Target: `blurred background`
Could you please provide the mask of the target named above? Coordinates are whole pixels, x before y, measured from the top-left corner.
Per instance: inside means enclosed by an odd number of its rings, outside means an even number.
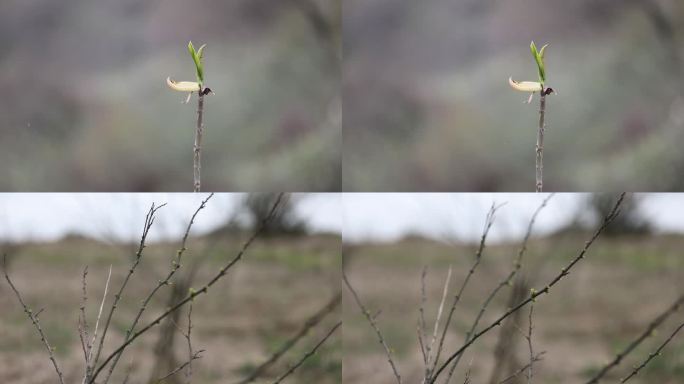
[[[420,382],[423,372],[423,359],[416,334],[421,298],[421,273],[426,266],[426,321],[431,335],[448,269],[453,268],[447,306],[474,262],[486,215],[492,204],[501,205],[496,214],[481,261],[462,297],[447,335],[445,353],[453,352],[459,347],[488,295],[510,273],[532,214],[548,195],[530,194],[349,194],[344,197],[343,247],[344,267],[351,283],[372,314],[379,313],[376,321],[393,353],[403,379],[407,382]],[[646,329],[647,325],[684,293],[684,258],[681,252],[684,246],[683,196],[668,194],[628,195],[621,213],[568,276],[534,304],[534,351],[547,353],[535,364],[534,381],[546,383],[584,383]],[[540,289],[577,255],[615,201],[615,195],[561,194],[552,197],[535,222],[520,271],[510,286],[504,287],[487,309],[476,330],[481,330],[507,309],[526,298],[532,288]],[[527,341],[517,329],[527,330],[528,310],[522,310],[474,344],[465,354],[451,382],[462,382],[466,371],[470,365],[472,382],[496,384],[526,364],[529,358]],[[396,382],[374,332],[345,288],[343,318],[344,324],[343,383],[371,382],[385,384]],[[684,339],[680,335],[630,383],[680,383],[684,378]],[[684,321],[684,313],[677,311],[650,337],[605,378],[609,381],[624,377]],[[524,376],[512,384],[528,382]]]
[[[341,141],[340,68],[340,3],[336,0],[254,0],[189,2],[176,0],[133,1],[69,0],[58,3],[42,0],[7,0],[0,5],[0,124],[0,191],[187,191],[192,189],[192,153],[197,100],[184,106],[185,95],[169,90],[165,83],[166,77],[194,81],[194,66],[186,48],[189,39],[198,46],[205,43],[205,83],[217,94],[206,99],[203,156],[203,188],[207,190],[260,191],[278,190],[317,191],[340,190]]]
[[[104,353],[108,354],[120,343],[143,299],[168,272],[190,217],[207,194],[101,194],[69,195],[5,194],[0,197],[0,254],[7,254],[7,263],[0,268],[8,273],[30,307],[35,311],[44,308],[40,316],[41,324],[65,373],[65,382],[78,382],[83,371],[83,353],[78,339],[77,321],[81,297],[81,277],[84,267],[88,266],[88,315],[92,330],[110,266],[112,273],[106,309],[111,303],[114,289],[118,289],[134,257],[139,242],[145,215],[152,203],[168,205],[159,210],[140,263],[123,295],[105,343]],[[204,349],[203,357],[193,363],[193,383],[235,383],[245,378],[299,332],[316,313],[324,313],[291,349],[267,368],[255,383],[271,383],[314,346],[341,317],[340,292],[341,239],[340,196],[331,194],[290,195],[278,215],[226,276],[193,303],[192,343],[195,350]],[[189,287],[200,288],[235,256],[258,222],[264,219],[276,197],[271,194],[220,194],[213,197],[198,215],[189,237],[182,264],[171,286],[162,288],[151,302],[140,323],[145,324],[186,295]],[[0,287],[0,381],[8,383],[55,383],[55,373],[38,335],[3,277]],[[187,360],[186,340],[173,324],[186,327],[186,308],[144,335],[124,354],[112,380],[121,382],[130,368],[130,382],[154,382]],[[338,330],[288,381],[292,382],[341,383],[341,334]],[[168,383],[185,383],[182,372],[164,381]]]
[[[348,0],[344,8],[344,66],[343,70],[344,130],[344,191],[529,191],[534,189],[535,147],[539,101],[537,97],[531,105],[523,104],[528,95],[513,91],[506,82],[509,76],[519,80],[536,80],[536,67],[529,50],[530,41],[550,45],[546,53],[547,84],[559,92],[547,100],[547,128],[545,138],[544,178],[545,190],[600,191],[631,190],[681,190],[684,159],[680,146],[684,139],[684,3],[677,0],[582,0],[576,1],[520,0],[516,1],[468,0],[428,0],[419,2],[392,0]]]

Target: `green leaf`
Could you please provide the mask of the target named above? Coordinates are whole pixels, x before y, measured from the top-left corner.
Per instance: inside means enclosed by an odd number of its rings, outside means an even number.
[[[203,57],[203,51],[206,46],[206,44],[203,44],[197,51],[197,55],[200,59],[200,61]]]
[[[194,46],[191,41],[188,44],[188,50],[195,64],[196,68],[196,75],[198,82],[201,86],[203,82],[203,66],[201,62],[201,56],[204,46],[204,45],[200,47],[200,54],[195,50]]]
[[[531,52],[536,62],[538,69],[538,74],[540,83],[545,84],[545,71],[543,59],[543,54],[547,45],[543,46],[541,52],[537,50],[537,47],[532,40],[530,47]]]

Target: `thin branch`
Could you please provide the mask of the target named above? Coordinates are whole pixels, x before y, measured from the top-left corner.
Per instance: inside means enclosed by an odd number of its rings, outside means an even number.
[[[345,271],[343,267],[342,272],[343,281],[351,293],[357,305],[374,330],[377,336],[379,342],[383,347],[389,363],[396,379],[397,383],[401,384],[402,380],[394,361],[392,357],[392,353],[390,348],[387,344],[375,320],[375,316],[371,316],[370,312],[366,308],[353,288],[347,278]]]
[[[78,325],[79,337],[84,355],[84,359],[86,364],[86,371],[84,374],[84,381],[87,374],[88,360],[89,352],[92,346],[89,342],[88,326],[86,313],[85,310],[87,302],[87,277],[88,269],[87,265],[84,269],[82,277],[82,298],[80,308],[80,312],[78,320]]]
[[[195,138],[193,150],[194,157],[193,158],[193,162],[194,192],[200,192],[201,186],[201,151],[203,131],[204,93],[201,89],[198,93],[197,124],[196,125]]]
[[[50,359],[59,378],[60,384],[64,384],[63,375],[55,358],[54,353],[54,348],[51,347],[42,329],[37,315],[33,313],[31,309],[27,306],[19,292],[12,282],[7,272],[8,270],[7,266],[6,255],[3,255],[3,270],[5,278],[14,292],[19,302],[22,306],[25,312],[33,324],[39,334],[44,345],[49,355]]]
[[[428,366],[431,362],[432,354],[432,349],[436,341],[438,333],[439,326],[439,322],[442,315],[444,304],[446,300],[447,295],[449,288],[452,270],[450,265],[448,272],[446,280],[444,285],[442,298],[438,310],[437,315],[434,326],[432,338],[430,343],[427,347],[428,359]],[[431,373],[428,368],[425,376],[425,380],[429,379]]]
[[[238,382],[237,384],[246,384],[252,382],[265,373],[267,369],[271,366],[289,350],[301,339],[308,334],[311,329],[317,325],[329,314],[341,304],[341,292],[338,292],[329,302],[304,322],[304,326],[292,338],[287,341],[263,363],[256,368],[248,377]]]
[[[283,198],[283,194],[279,194],[269,213],[259,226],[247,240],[234,258],[223,267],[219,271],[211,280],[198,290],[191,290],[189,294],[182,300],[165,311],[125,341],[111,353],[95,371],[88,384],[93,384],[97,376],[111,360],[132,343],[136,339],[153,327],[157,325],[165,318],[201,294],[207,293],[209,288],[213,286],[217,281],[224,277],[228,270],[241,260],[243,256],[257,237],[259,237],[275,214]]]
[[[427,266],[424,266],[422,270],[421,277],[421,300],[419,310],[419,314],[418,327],[417,329],[419,344],[425,365],[426,375],[427,376],[429,372],[429,365],[426,348],[427,334],[426,328],[425,313],[425,307],[427,299],[426,294],[425,282],[427,273]]]
[[[533,365],[535,361],[535,357],[533,347],[532,337],[533,325],[533,316],[534,304],[531,304],[528,319],[528,332],[526,338],[528,342],[529,356],[529,362],[527,372],[527,383],[530,384],[532,383],[533,371]]]
[[[651,360],[657,356],[659,356],[661,352],[670,341],[674,339],[674,338],[681,329],[684,328],[684,323],[681,323],[670,335],[654,352],[650,353],[647,359],[643,361],[640,365],[633,369],[633,371],[625,378],[621,379],[621,383],[624,383],[639,373],[639,371],[645,367]]]
[[[192,313],[193,307],[192,302],[189,306],[187,317],[188,324],[187,329],[187,335],[185,335],[187,341],[188,351],[188,362],[187,369],[185,375],[186,380],[186,384],[190,384],[192,379],[193,372],[192,367],[192,362],[194,354],[193,351],[191,339],[191,334],[193,326],[192,325]]]
[[[436,380],[441,372],[456,358],[461,354],[478,339],[494,328],[501,325],[502,321],[528,304],[540,296],[548,293],[552,287],[569,274],[569,272],[578,262],[584,258],[587,251],[593,243],[603,231],[614,219],[619,213],[619,209],[625,197],[625,193],[622,193],[618,199],[610,213],[605,217],[603,222],[589,240],[585,244],[583,248],[575,258],[565,267],[561,271],[561,272],[542,289],[533,293],[530,297],[507,311],[485,328],[473,336],[470,341],[466,342],[449,357],[440,367],[431,378],[429,384],[433,384]]]
[[[462,295],[469,282],[471,277],[479,265],[481,261],[486,242],[487,237],[494,222],[496,210],[501,207],[501,205],[497,206],[493,203],[485,219],[485,223],[477,251],[475,256],[475,260],[464,280],[459,290],[454,297],[445,324],[431,371],[433,373],[439,363],[439,359],[444,346],[446,335],[452,320],[453,315]]]
[[[191,217],[191,218],[187,225],[181,241],[180,249],[177,251],[175,259],[171,262],[171,268],[168,274],[163,280],[159,280],[157,284],[149,293],[142,303],[131,325],[126,331],[124,341],[127,341],[137,325],[148,305],[159,289],[169,284],[171,279],[181,266],[182,256],[187,249],[186,246],[187,241],[191,229],[199,212],[205,208],[208,201],[215,195],[212,193],[202,201]],[[105,378],[104,383],[108,382],[124,351],[122,350],[114,359]],[[137,265],[139,259],[135,261]],[[130,271],[129,276],[133,273]],[[143,236],[147,236],[145,232]],[[96,359],[95,364],[98,363]]]
[[[201,353],[205,352],[203,350],[199,350],[191,355],[189,360],[188,360],[179,366],[177,367],[166,375],[158,379],[156,382],[159,383],[172,376],[179,372],[191,364],[194,360],[202,358]]]
[[[470,340],[486,311],[489,305],[503,288],[511,285],[514,278],[522,267],[523,258],[527,250],[528,243],[531,236],[534,225],[539,214],[547,205],[548,201],[555,195],[551,194],[543,199],[542,202],[533,213],[528,223],[526,231],[512,269],[506,277],[493,289],[480,308],[479,312],[466,335],[466,342]],[[463,355],[459,355],[454,361],[448,375],[447,384],[450,380],[453,375]]]
[[[516,378],[520,375],[527,371],[533,362],[537,362],[542,360],[541,355],[542,357],[545,353],[546,352],[541,352],[537,354],[536,354],[530,363],[522,367],[518,370],[501,381],[500,380],[499,384],[504,384]]]
[[[117,308],[119,302],[131,276],[133,275],[141,259],[149,231],[153,224],[156,218],[155,215],[158,210],[165,206],[165,204],[155,207],[154,202],[148,211],[145,218],[140,242],[133,262],[117,293],[114,296],[114,300],[111,306],[102,332],[102,336],[96,352],[94,360],[89,359],[89,363],[87,369],[89,382],[92,369],[97,365],[104,345],[105,340],[113,315]]]
[[[276,380],[273,384],[278,384],[282,382],[286,378],[290,375],[298,368],[309,358],[315,354],[316,352],[327,340],[342,324],[341,320],[316,344],[312,350],[308,352],[295,364]]]
[[[102,314],[108,291],[109,284],[111,279],[112,266],[110,265],[108,276],[106,282],[103,296],[96,321],[94,330],[92,338],[90,345],[94,345],[97,339],[98,330],[100,321]],[[86,360],[91,361],[92,359],[92,348],[89,352],[88,359]],[[100,346],[102,344],[102,340],[104,337],[104,330],[103,335],[100,340],[101,340]]]
[[[625,349],[618,353],[614,359],[603,367],[596,375],[587,382],[587,384],[596,384],[612,369],[619,365],[624,358],[635,349],[646,339],[653,334],[656,328],[660,326],[667,318],[678,310],[684,303],[684,295],[682,295],[668,308],[651,322],[643,333],[642,333],[625,348]]]
[[[542,192],[543,188],[543,149],[545,126],[546,97],[546,93],[543,89],[540,94],[539,122],[538,129],[536,147],[536,192]]]

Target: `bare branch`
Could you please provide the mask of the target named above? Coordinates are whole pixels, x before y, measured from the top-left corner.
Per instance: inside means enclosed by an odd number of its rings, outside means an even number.
[[[8,271],[6,259],[6,255],[3,255],[3,270],[5,278],[14,292],[19,302],[22,306],[25,312],[33,324],[39,334],[44,345],[49,355],[50,359],[59,378],[60,384],[64,384],[63,375],[55,358],[54,353],[54,348],[51,347],[42,329],[38,318],[25,303],[19,292],[12,282],[7,272]]]
[[[651,360],[657,356],[659,356],[661,352],[670,341],[674,339],[674,338],[681,329],[684,328],[684,323],[681,323],[670,335],[654,352],[650,353],[647,359],[643,361],[640,365],[633,369],[633,371],[625,378],[621,379],[621,384],[626,382],[639,373],[639,371],[645,367]]]
[[[456,358],[475,342],[479,338],[494,328],[500,325],[507,317],[521,309],[541,295],[547,294],[554,285],[570,273],[569,272],[578,262],[584,258],[587,251],[593,243],[603,231],[614,219],[619,213],[619,209],[625,197],[625,193],[622,193],[618,199],[610,213],[604,218],[603,222],[586,243],[583,248],[579,253],[567,266],[562,269],[560,273],[543,288],[533,294],[527,299],[507,311],[485,328],[473,336],[470,341],[466,342],[447,359],[440,367],[431,378],[428,384],[433,384],[436,380],[441,372]]]
[[[496,210],[501,207],[501,205],[497,206],[493,203],[486,217],[483,231],[480,240],[479,246],[475,256],[475,262],[471,267],[458,292],[454,297],[440,340],[433,366],[431,370],[433,373],[439,363],[440,354],[442,352],[446,335],[452,320],[453,315],[463,293],[469,282],[471,277],[474,273],[480,263],[485,246],[488,234],[494,222]]]
[[[499,384],[503,384],[507,383],[516,378],[527,370],[529,369],[530,365],[534,362],[540,361],[542,360],[541,355],[542,357],[545,353],[546,352],[541,352],[537,354],[536,354],[530,363],[522,367],[518,370],[501,381],[500,380]]]
[[[187,341],[188,351],[188,362],[187,369],[185,374],[186,380],[186,384],[190,384],[191,383],[193,371],[192,370],[192,362],[194,354],[193,351],[191,339],[192,325],[192,314],[193,306],[191,302],[188,310],[187,321],[188,321],[187,332],[185,336]]]
[[[270,367],[289,350],[301,339],[308,334],[309,331],[318,324],[329,314],[341,304],[341,292],[338,292],[326,305],[305,321],[304,325],[295,336],[284,343],[273,355],[260,365],[246,378],[238,382],[237,384],[246,384],[252,382],[264,374],[266,370]]]
[[[619,353],[616,356],[612,361],[607,364],[592,378],[586,384],[596,384],[612,369],[619,365],[626,356],[633,351],[646,339],[653,334],[656,328],[660,326],[666,319],[680,308],[684,303],[684,295],[682,295],[668,308],[651,322],[643,333],[642,333],[623,350]]]
[[[531,304],[528,319],[528,332],[526,338],[528,342],[529,356],[529,362],[527,372],[527,383],[530,384],[532,383],[533,371],[533,365],[535,361],[535,357],[534,353],[532,340],[533,322],[533,316],[534,304]]]
[[[87,374],[88,360],[89,352],[92,346],[89,341],[88,326],[86,314],[85,310],[87,301],[87,277],[88,269],[87,265],[84,269],[82,277],[82,299],[80,307],[80,312],[78,320],[78,325],[79,337],[84,355],[84,360],[86,364],[86,371],[84,374],[84,381]]]
[[[94,330],[92,338],[90,345],[94,345],[97,339],[98,330],[100,321],[107,295],[109,285],[111,278],[112,266],[110,265],[108,276],[106,282],[103,296],[96,321]],[[92,349],[89,352],[87,361],[92,361]],[[100,340],[105,336],[103,332],[103,336]]]
[[[426,348],[427,336],[425,316],[425,307],[427,299],[426,294],[425,282],[427,273],[427,266],[424,266],[422,270],[421,279],[421,301],[419,309],[419,316],[417,332],[418,334],[418,339],[425,366],[426,376],[429,374],[429,365]]]
[[[186,227],[181,243],[181,247],[176,254],[176,258],[172,261],[170,270],[166,277],[162,280],[159,280],[157,285],[152,289],[148,295],[143,301],[131,325],[126,331],[124,341],[127,341],[134,330],[147,307],[147,306],[159,289],[169,284],[171,279],[181,266],[182,256],[187,249],[186,246],[190,231],[199,212],[205,208],[208,201],[215,195],[213,193],[203,200],[195,211]],[[104,383],[108,382],[124,351],[122,350],[114,359],[114,360],[110,366],[106,377]],[[95,365],[98,363],[96,358]],[[129,276],[133,273],[130,271]],[[145,232],[142,236],[146,236]],[[139,259],[137,258],[136,265]]]
[[[370,312],[366,308],[353,288],[347,278],[344,268],[342,270],[342,275],[344,283],[352,294],[357,305],[374,330],[377,336],[379,342],[383,347],[388,360],[398,384],[402,384],[402,380],[397,368],[392,357],[392,353],[375,321],[375,316],[371,316]]]
[[[155,220],[155,215],[158,210],[165,206],[165,204],[155,207],[153,202],[145,218],[140,242],[133,262],[117,293],[114,296],[114,300],[110,309],[102,332],[102,336],[96,352],[94,360],[88,359],[87,376],[87,381],[89,381],[93,368],[96,366],[102,351],[107,333],[114,313],[117,309],[118,303],[130,278],[133,274],[141,259],[149,231]]]
[[[189,360],[188,360],[170,372],[166,375],[162,377],[157,380],[157,384],[172,376],[179,372],[191,364],[193,360],[199,359],[203,356],[200,355],[205,351],[203,350],[199,350],[191,355]]]
[[[234,258],[223,267],[219,271],[211,280],[198,290],[191,289],[190,293],[182,300],[165,311],[149,323],[134,334],[133,334],[110,354],[95,371],[88,384],[93,384],[97,376],[106,366],[113,359],[136,339],[153,327],[157,325],[165,318],[201,294],[207,293],[209,288],[211,287],[227,273],[243,256],[257,237],[262,233],[264,229],[272,219],[276,212],[283,198],[283,194],[279,194],[269,213],[259,226],[247,240]]]
[[[438,333],[439,326],[439,322],[442,315],[443,308],[445,303],[449,287],[451,277],[452,269],[450,265],[444,287],[441,301],[438,310],[437,315],[434,326],[432,338],[430,343],[427,347],[428,359],[428,366],[430,365],[432,357],[432,349],[436,341]],[[429,369],[426,371],[425,380],[429,379],[431,373]]]
[[[277,379],[273,384],[278,384],[282,382],[286,378],[290,375],[298,368],[309,358],[315,354],[316,352],[327,340],[342,324],[341,320],[316,344],[312,350],[308,352],[294,365],[286,372]]]
[[[539,214],[546,206],[548,201],[555,195],[551,194],[546,197],[533,213],[529,221],[521,246],[519,250],[512,269],[509,273],[491,292],[482,305],[474,321],[466,335],[466,342],[470,340],[486,311],[489,305],[503,288],[511,285],[516,275],[522,267],[523,258],[527,250],[527,245],[531,236],[534,225]],[[459,355],[454,361],[450,369],[447,383],[448,383],[460,361],[462,355]]]

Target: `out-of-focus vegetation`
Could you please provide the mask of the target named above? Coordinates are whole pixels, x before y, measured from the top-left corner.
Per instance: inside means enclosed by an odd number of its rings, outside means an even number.
[[[537,106],[523,104],[525,97],[508,89],[507,78],[534,79],[537,73],[527,48],[531,40],[550,44],[546,54],[547,83],[559,93],[548,98],[544,172],[545,190],[609,191],[616,190],[682,190],[684,118],[684,3],[676,0],[649,1],[599,0],[562,1],[528,0],[505,2],[486,0],[367,1],[351,0],[345,3],[343,95],[344,107],[344,154],[343,177],[345,190],[410,190],[531,191],[534,187],[534,159]]]
[[[0,3],[0,142],[0,190],[189,191],[192,187],[192,151],[195,104],[181,105],[183,96],[168,90],[164,82],[168,75],[180,80],[194,80],[194,68],[185,48],[189,40],[208,45],[205,60],[206,85],[217,93],[206,100],[203,157],[203,188],[209,190],[339,190],[341,183],[341,120],[339,86],[340,8],[339,0],[244,0],[223,2],[71,0],[56,3],[43,0],[10,0]]]

